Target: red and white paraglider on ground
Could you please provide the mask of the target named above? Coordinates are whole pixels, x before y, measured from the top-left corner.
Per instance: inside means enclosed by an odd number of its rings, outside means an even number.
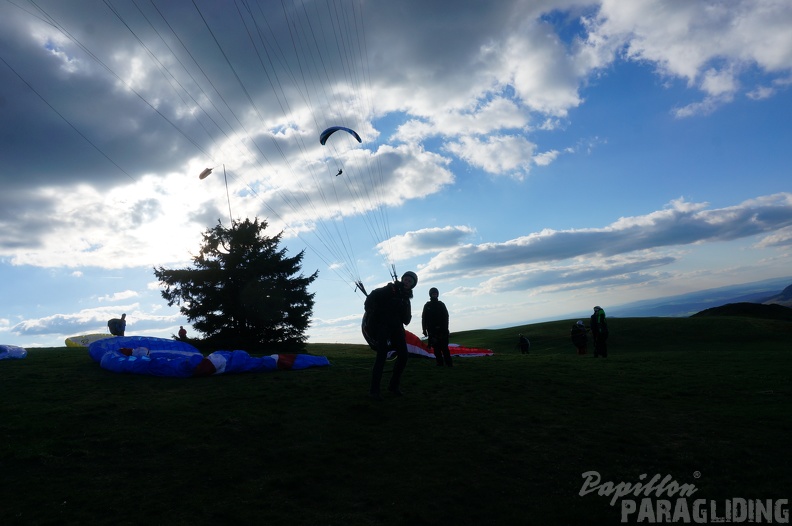
[[[416,335],[409,331],[405,331],[408,353],[415,354],[434,359],[435,357],[433,350],[428,346],[427,342],[423,341]],[[452,357],[474,357],[491,356],[495,353],[489,349],[464,347],[456,344],[449,344],[449,350]]]

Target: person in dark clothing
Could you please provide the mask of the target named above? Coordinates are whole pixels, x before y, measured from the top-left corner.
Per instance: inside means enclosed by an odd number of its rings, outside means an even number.
[[[185,330],[183,326],[180,326],[180,330],[178,332],[178,336],[180,340],[185,341],[187,340],[187,333],[186,328]]]
[[[579,320],[572,327],[570,332],[573,345],[577,348],[577,355],[583,355],[587,354],[587,344],[588,340],[587,335],[587,329],[584,325],[583,321]]]
[[[409,270],[403,274],[402,278],[372,291],[367,297],[365,303],[366,321],[364,330],[372,340],[376,351],[376,356],[373,368],[369,394],[372,398],[381,399],[380,386],[385,362],[389,351],[396,350],[396,359],[388,390],[396,396],[401,396],[400,380],[408,359],[404,328],[411,320],[411,304],[412,292],[418,281],[417,275]]]
[[[518,346],[522,354],[529,354],[531,344],[527,337],[526,338],[523,334],[519,334]]]
[[[126,315],[125,313],[119,318],[115,318],[108,320],[107,326],[111,334],[115,336],[124,336],[125,332],[126,322]]]
[[[594,306],[594,314],[590,317],[591,323],[590,327],[592,334],[594,346],[594,357],[607,357],[607,348],[608,330],[605,312],[600,306]]]
[[[443,302],[439,300],[439,292],[437,288],[433,287],[429,290],[430,301],[425,303],[422,313],[422,325],[423,335],[428,337],[428,344],[432,348],[436,358],[436,362],[437,366],[441,366],[453,367],[452,360],[448,347],[449,339],[449,314],[447,308]]]

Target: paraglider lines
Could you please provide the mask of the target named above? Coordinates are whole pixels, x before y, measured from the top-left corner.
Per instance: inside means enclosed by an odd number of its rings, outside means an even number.
[[[294,214],[286,218],[240,176],[240,180],[261,203],[313,250],[311,245],[294,225],[294,216],[311,227],[325,251],[312,251],[336,273],[345,272],[351,284],[365,293],[359,274],[351,237],[345,218],[360,216],[375,243],[382,246],[391,238],[384,192],[386,181],[377,149],[355,156],[357,163],[331,164],[330,159],[348,158],[351,148],[342,151],[326,136],[320,140],[322,146],[330,148],[331,156],[323,156],[328,177],[318,176],[316,167],[316,146],[307,146],[305,136],[316,136],[296,126],[285,137],[294,141],[304,161],[299,172],[272,131],[266,133],[291,178],[281,178],[264,150],[215,83],[163,12],[150,0],[152,6],[192,62],[189,69],[138,4],[132,0],[137,10],[174,59],[161,61],[141,36],[146,33],[136,29],[108,0],[102,1],[140,45],[210,140],[217,145],[218,134],[258,165],[263,180],[270,185],[274,195]],[[270,89],[282,113],[287,131],[298,121],[288,99],[296,96],[305,104],[317,131],[341,124],[357,140],[352,149],[364,142],[354,129],[368,131],[366,117],[372,115],[369,64],[362,7],[353,2],[312,3],[313,13],[307,3],[281,0],[281,9],[291,42],[291,55],[285,53],[261,4],[254,10],[248,0],[234,0],[239,20],[244,27]],[[221,42],[222,32],[212,27],[196,1],[192,0],[192,5],[251,109],[263,125],[267,121],[254,96],[259,94],[243,81],[239,68]],[[31,2],[50,23],[123,84],[209,159],[215,160],[199,143],[111,69],[40,7]],[[88,142],[133,181],[132,177],[75,127],[26,82],[22,80]],[[192,82],[182,83],[166,64],[175,60]],[[227,177],[239,178],[223,164],[229,214],[233,221]],[[390,250],[380,250],[392,275],[396,274]],[[313,187],[291,185],[303,174],[313,182]],[[192,111],[196,109],[212,122],[209,127]],[[192,64],[201,72],[201,80],[191,73]],[[235,127],[244,139],[234,140]],[[212,90],[211,96],[203,87],[208,83]],[[7,62],[2,60],[13,72],[22,78]],[[222,110],[214,101],[220,97]],[[191,94],[193,86],[201,93]],[[339,266],[331,258],[343,263]]]

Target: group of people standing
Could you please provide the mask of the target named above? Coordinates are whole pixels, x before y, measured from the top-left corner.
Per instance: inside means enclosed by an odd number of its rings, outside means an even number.
[[[372,291],[366,298],[362,329],[365,339],[376,352],[376,356],[372,372],[369,396],[381,400],[381,384],[385,362],[390,352],[396,352],[394,368],[387,388],[394,396],[402,396],[400,381],[406,366],[408,355],[404,326],[409,324],[412,318],[411,301],[418,278],[414,272],[408,270],[398,279]],[[453,363],[449,349],[449,314],[446,306],[439,298],[439,290],[433,286],[429,291],[429,301],[425,303],[422,313],[422,331],[434,353],[438,367],[452,367]],[[607,345],[608,331],[605,310],[596,305],[587,328],[581,319],[572,326],[571,338],[580,355],[587,355],[588,331],[592,334],[594,346],[594,356],[606,358],[608,353]],[[519,347],[522,354],[529,354],[530,342],[521,333]]]
[[[396,396],[402,396],[400,380],[407,363],[408,355],[404,326],[409,324],[412,318],[411,301],[418,278],[414,272],[409,271],[404,273],[400,279],[372,291],[367,297],[364,304],[365,310],[362,327],[364,336],[369,344],[377,352],[372,372],[369,396],[376,399],[381,399],[381,384],[384,367],[388,354],[392,351],[397,352],[392,375],[387,390]],[[429,292],[430,299],[424,306],[422,313],[422,331],[435,355],[437,366],[453,367],[453,362],[448,348],[449,340],[449,314],[446,306],[439,298],[439,290],[433,286]]]
[[[578,355],[583,355],[587,354],[588,339],[587,331],[591,331],[594,347],[594,357],[607,357],[608,349],[607,350],[608,329],[605,312],[600,306],[594,306],[594,312],[590,318],[590,327],[586,327],[581,319],[572,326],[570,333],[572,342],[578,351]]]

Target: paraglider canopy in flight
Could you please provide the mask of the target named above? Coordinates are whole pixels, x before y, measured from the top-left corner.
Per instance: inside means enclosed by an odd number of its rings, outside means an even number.
[[[320,141],[321,145],[325,145],[326,142],[330,135],[331,135],[337,131],[342,130],[347,132],[353,136],[360,144],[362,141],[359,135],[353,130],[349,128],[340,126],[333,126],[323,131],[320,135]]]

